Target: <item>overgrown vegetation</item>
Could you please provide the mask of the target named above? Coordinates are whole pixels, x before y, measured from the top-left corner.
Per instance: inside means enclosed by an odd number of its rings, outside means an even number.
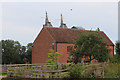
[[[120,68],[119,70],[120,64],[112,63],[102,63],[100,64],[95,64],[85,65],[77,64],[73,66],[72,65],[69,71],[70,78],[120,78]]]
[[[56,56],[62,55],[60,53],[56,52],[54,52],[53,48],[52,50],[51,48],[50,53],[48,53],[48,58],[47,63],[57,63],[58,57]]]
[[[81,78],[85,76],[84,74],[85,72],[84,73],[85,68],[82,66],[84,65],[78,64],[76,65],[71,66],[70,70],[69,71],[70,78]]]

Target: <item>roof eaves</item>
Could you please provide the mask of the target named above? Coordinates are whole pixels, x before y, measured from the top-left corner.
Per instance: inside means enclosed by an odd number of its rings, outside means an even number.
[[[101,31],[110,42],[112,45],[109,46],[114,46],[113,42],[112,42],[106,34],[102,31]]]

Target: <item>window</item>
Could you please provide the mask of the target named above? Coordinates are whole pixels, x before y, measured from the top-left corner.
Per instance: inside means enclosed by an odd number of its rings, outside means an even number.
[[[71,51],[71,46],[67,46],[67,53],[70,53]]]

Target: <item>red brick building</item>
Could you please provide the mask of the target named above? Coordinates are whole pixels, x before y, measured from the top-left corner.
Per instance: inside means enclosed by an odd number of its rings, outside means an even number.
[[[46,62],[48,58],[48,54],[50,50],[50,49],[54,49],[54,51],[61,53],[61,54],[58,59],[58,62],[61,63],[67,63],[67,61],[69,56],[68,51],[67,52],[69,46],[74,46],[74,42],[76,38],[77,38],[80,33],[85,32],[83,31],[89,32],[89,30],[77,29],[73,29],[67,28],[66,24],[63,23],[62,16],[61,17],[61,28],[58,28],[52,27],[51,23],[48,20],[47,14],[46,16],[46,20],[45,24],[42,29],[40,33],[39,33],[37,37],[33,43],[32,52],[32,63],[35,64],[42,63],[46,63]],[[92,31],[95,32],[99,33],[100,37],[103,37],[103,40],[106,42],[108,42],[106,43],[111,46],[109,48],[113,49],[112,50],[110,54],[113,56],[114,54],[114,44],[112,42],[103,31]]]

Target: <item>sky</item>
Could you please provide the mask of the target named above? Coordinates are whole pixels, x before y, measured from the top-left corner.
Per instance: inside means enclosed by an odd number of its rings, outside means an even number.
[[[24,46],[31,42],[33,42],[42,29],[45,22],[45,11],[49,12],[48,13],[49,20],[50,20],[54,28],[55,27],[59,27],[60,25],[60,17],[61,13],[62,13],[64,21],[69,29],[70,28],[73,26],[80,26],[86,29],[87,30],[95,30],[99,27],[102,32],[103,30],[106,34],[112,41],[114,44],[118,39],[118,3],[116,2],[4,2],[6,3],[2,3],[2,39],[7,40],[5,39],[10,39],[19,41],[22,44],[20,45],[24,45]]]

